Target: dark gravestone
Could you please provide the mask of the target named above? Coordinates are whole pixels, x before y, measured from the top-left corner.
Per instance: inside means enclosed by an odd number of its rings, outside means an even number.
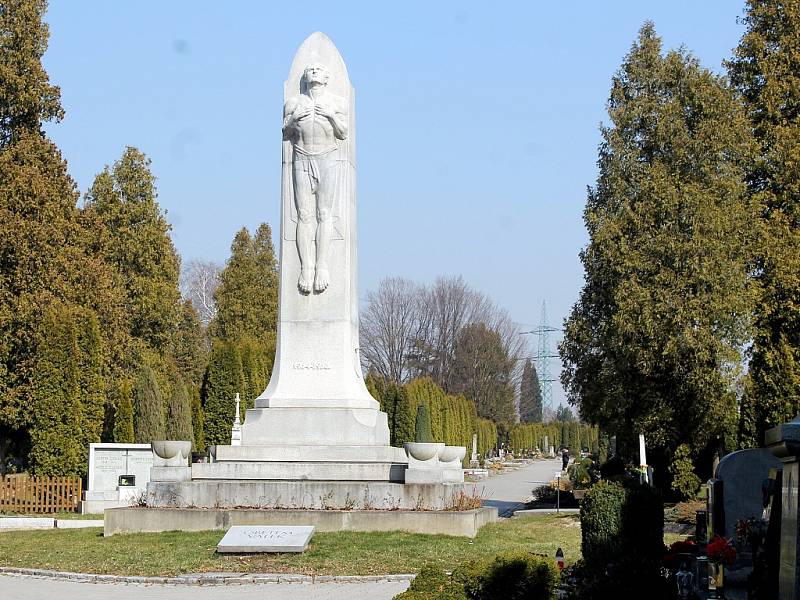
[[[707,498],[707,538],[709,542],[716,536],[725,536],[725,517],[724,504],[723,481],[718,479],[709,479],[707,486],[708,493]]]
[[[725,533],[717,532],[725,537],[731,538],[735,537],[735,529],[737,521],[750,518],[761,519],[764,507],[762,486],[770,474],[770,469],[781,468],[781,463],[768,449],[759,448],[736,451],[723,457],[714,476],[724,482]]]

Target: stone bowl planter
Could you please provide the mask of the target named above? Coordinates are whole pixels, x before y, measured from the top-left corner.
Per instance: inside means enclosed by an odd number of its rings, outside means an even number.
[[[161,440],[151,442],[151,447],[154,453],[160,460],[154,460],[154,466],[186,466],[187,460],[191,453],[191,442],[178,440]]]
[[[456,446],[445,446],[443,450],[439,454],[439,458],[440,462],[448,463],[455,462],[461,462],[466,454],[466,447]]]
[[[403,445],[408,455],[418,461],[428,461],[439,455],[445,449],[445,444],[441,443],[408,442]]]

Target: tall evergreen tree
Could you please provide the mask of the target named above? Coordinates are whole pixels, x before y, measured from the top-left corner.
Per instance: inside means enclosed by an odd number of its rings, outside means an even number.
[[[136,443],[149,443],[153,441],[165,439],[165,425],[164,404],[154,371],[149,365],[145,364],[139,370],[134,386],[134,435]]]
[[[520,402],[519,406],[520,414],[520,421],[524,423],[542,422],[542,394],[538,376],[536,369],[529,358],[523,368],[520,386]]]
[[[79,473],[81,466],[81,440],[79,372],[75,358],[78,352],[77,335],[74,322],[65,307],[61,306],[44,316],[42,329],[47,341],[41,345],[36,366],[37,377],[34,398],[34,420],[31,430],[32,449],[30,455],[31,468],[34,473],[46,475],[63,475]]]
[[[94,243],[98,252],[121,276],[125,291],[130,321],[130,335],[147,348],[162,352],[167,351],[180,317],[179,259],[169,234],[171,228],[158,204],[154,177],[150,170],[150,160],[136,148],[128,147],[119,160],[96,176],[92,186],[86,195],[84,211],[88,222],[93,223],[96,236]]]
[[[132,401],[132,390],[129,382],[124,382],[119,389],[119,395],[114,416],[113,441],[117,443],[132,443],[135,441],[134,428],[134,413]]]
[[[203,452],[206,448],[204,426],[204,416],[201,401],[199,386],[191,386],[191,416],[193,432],[194,451],[199,452]]]
[[[50,84],[41,60],[47,47],[48,29],[42,20],[47,5],[44,0],[9,0],[0,9],[0,471],[4,468],[9,452],[21,457],[33,419],[33,381],[38,343],[37,329],[47,308],[75,297],[74,289],[81,263],[80,232],[77,218],[75,185],[57,148],[44,134],[43,123],[63,118],[59,88]]]
[[[189,396],[185,385],[179,381],[174,386],[173,392],[168,405],[166,428],[166,438],[172,440],[184,440],[193,441],[193,433],[191,417],[192,410]]]
[[[744,102],[761,152],[747,173],[750,190],[761,209],[762,235],[756,256],[755,270],[758,293],[755,315],[756,321],[750,365],[750,379],[741,412],[741,434],[745,445],[762,445],[764,430],[794,417],[800,410],[800,261],[800,2],[793,0],[778,2],[763,0],[748,0],[744,22],[747,29],[728,66],[731,80]]]
[[[231,255],[225,267],[219,276],[219,285],[214,294],[218,312],[208,328],[212,339],[238,341],[247,338],[260,341],[272,340],[273,349],[277,320],[278,276],[271,230],[267,223],[260,225],[253,237],[245,227],[237,233],[231,246]]]
[[[181,316],[174,334],[173,347],[173,354],[180,376],[195,385],[201,384],[208,356],[202,324],[196,310],[190,300],[185,300],[181,307]]]
[[[741,375],[741,351],[747,338],[751,299],[747,283],[747,257],[752,247],[752,211],[743,181],[754,148],[746,116],[723,79],[706,70],[686,51],[672,51],[664,55],[652,24],[647,23],[614,79],[608,107],[611,125],[602,129],[597,186],[590,190],[584,217],[591,242],[581,254],[586,283],[566,323],[565,338],[560,347],[564,368],[562,380],[582,418],[617,436],[621,447],[633,453],[636,433],[646,434],[654,463],[662,474],[678,445],[689,442],[696,458],[700,450],[716,448],[735,427],[736,401],[734,390]]]
[[[94,312],[89,309],[75,309],[74,316],[76,323],[77,349],[78,353],[75,359],[78,365],[78,387],[80,391],[81,421],[81,435],[79,442],[83,450],[82,455],[88,459],[88,444],[100,442],[105,415],[106,393],[105,373],[106,359],[98,321]],[[82,468],[81,473],[86,471]]]
[[[458,335],[452,367],[451,391],[456,394],[462,394],[474,402],[481,417],[491,419],[500,425],[504,433],[516,422],[514,390],[511,379],[514,363],[507,353],[497,332],[490,329],[482,322],[465,326]]]
[[[210,358],[202,389],[205,443],[208,445],[229,444],[231,439],[231,431],[235,410],[235,397],[237,393],[242,393],[245,384],[242,370],[241,357],[235,343],[216,341],[212,347]]]

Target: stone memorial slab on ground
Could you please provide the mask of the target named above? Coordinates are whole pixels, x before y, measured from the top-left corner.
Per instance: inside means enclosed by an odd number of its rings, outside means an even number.
[[[235,526],[231,527],[219,543],[216,550],[221,553],[247,553],[298,552],[304,552],[307,548],[315,529],[313,526]]]

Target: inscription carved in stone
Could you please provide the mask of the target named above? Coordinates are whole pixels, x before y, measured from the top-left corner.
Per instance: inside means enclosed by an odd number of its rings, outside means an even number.
[[[331,366],[326,362],[298,362],[293,362],[293,368],[297,370],[330,370]]]

